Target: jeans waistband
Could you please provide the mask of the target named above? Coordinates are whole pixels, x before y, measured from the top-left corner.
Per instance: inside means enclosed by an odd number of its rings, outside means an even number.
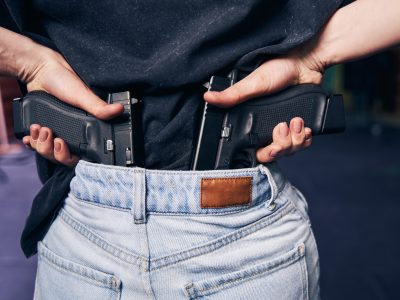
[[[146,213],[194,214],[224,214],[255,206],[263,202],[272,201],[283,188],[287,181],[276,164],[260,165],[254,168],[226,170],[190,171],[150,170],[136,167],[130,168],[90,163],[80,159],[75,171],[76,175],[71,182],[71,194],[79,199],[109,206],[126,209],[132,209],[136,223],[145,222]],[[201,208],[200,202],[201,194],[201,180],[205,178],[234,178],[236,177],[251,177],[252,183],[251,202],[245,205],[220,208]]]

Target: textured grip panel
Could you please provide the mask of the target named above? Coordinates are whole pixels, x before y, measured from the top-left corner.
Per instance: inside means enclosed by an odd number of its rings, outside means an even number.
[[[272,132],[274,128],[278,123],[285,122],[289,123],[292,118],[297,117],[303,118],[306,127],[311,127],[316,134],[321,129],[316,127],[315,121],[314,100],[316,98],[304,97],[294,98],[289,101],[287,101],[268,106],[259,106],[255,115],[254,126],[252,131],[256,133],[259,138],[262,139],[264,144],[267,142],[272,141]]]
[[[72,153],[77,155],[87,160],[111,165],[115,164],[114,149],[119,145],[115,145],[110,149],[106,148],[106,143],[113,140],[113,126],[110,122],[106,122],[99,120],[82,110],[67,104],[61,101],[52,95],[38,91],[28,93],[23,99],[14,101],[14,114],[16,115],[14,127],[18,129],[18,135],[21,139],[23,134],[29,131],[30,125],[34,124],[38,124],[44,127],[49,127],[52,131],[54,136],[64,139],[68,145]]]
[[[51,128],[55,137],[59,137],[65,140],[69,145],[78,143],[76,142],[82,140],[82,136],[83,126],[82,120],[75,118],[65,114],[61,115],[61,113],[57,110],[48,109],[50,105],[38,102],[34,105],[30,105],[28,112],[24,106],[24,115],[29,117],[25,119],[29,124],[25,123],[26,126],[30,126],[32,124],[38,124],[42,126]]]
[[[29,128],[31,124],[38,124],[44,127],[49,127],[52,131],[54,136],[62,138],[69,146],[71,151],[76,154],[79,154],[79,144],[87,142],[85,130],[90,121],[94,119],[93,117],[89,116],[82,110],[67,104],[61,101],[52,95],[39,91],[35,91],[27,94],[22,101],[22,112],[23,126],[25,131],[29,132]]]
[[[41,91],[32,91],[25,96],[24,99],[25,103],[28,99],[32,98],[36,100],[37,101],[44,101],[45,103],[49,102],[54,109],[55,106],[58,110],[63,111],[67,111],[75,115],[79,115],[83,116],[87,115],[86,112],[81,109],[78,108],[68,104],[60,100],[54,96],[45,92]]]
[[[286,90],[278,94],[261,97],[244,103],[234,108],[228,113],[228,117],[225,126],[231,129],[231,137],[220,139],[219,152],[220,156],[217,161],[216,168],[222,169],[248,167],[253,166],[257,163],[256,154],[256,149],[267,145],[272,142],[273,129],[281,122],[285,122],[289,124],[294,117],[300,117],[304,120],[305,126],[311,128],[314,135],[321,134],[326,114],[326,108],[328,100],[325,94],[313,86],[302,86]]]

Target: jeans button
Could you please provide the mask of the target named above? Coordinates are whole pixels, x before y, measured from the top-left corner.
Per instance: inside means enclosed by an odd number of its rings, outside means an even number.
[[[267,205],[266,208],[271,211],[275,210],[275,209],[277,205],[274,201],[270,201]]]

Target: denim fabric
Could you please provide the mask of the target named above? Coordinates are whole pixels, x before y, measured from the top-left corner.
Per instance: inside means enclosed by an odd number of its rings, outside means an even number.
[[[38,247],[39,259],[35,293],[35,299],[237,299],[317,299],[319,294],[318,281],[319,277],[318,254],[307,213],[307,205],[302,194],[285,179],[275,164],[248,169],[212,171],[163,171],[106,166],[80,161],[76,169],[76,176],[71,183],[71,191],[64,206],[45,237]],[[227,178],[244,176],[252,178],[252,199],[250,204],[231,207],[202,209],[200,205],[201,178]]]

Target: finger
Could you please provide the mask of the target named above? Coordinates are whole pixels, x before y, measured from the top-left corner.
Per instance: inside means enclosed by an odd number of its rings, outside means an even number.
[[[312,136],[312,130],[310,128],[306,127],[305,130],[305,139],[307,140],[311,138]]]
[[[268,89],[267,82],[265,82],[264,75],[257,71],[255,71],[232,86],[220,92],[212,91],[205,93],[204,98],[207,102],[223,107],[227,107],[235,105],[240,103],[251,98],[257,97],[259,95],[265,94],[267,89]]]
[[[55,160],[62,164],[70,167],[74,167],[78,162],[79,161],[79,157],[72,155],[71,154],[67,145],[64,140],[63,140],[59,138],[55,138],[54,141],[54,156]]]
[[[39,154],[47,159],[52,160],[54,160],[54,150],[53,140],[54,138],[52,132],[49,128],[45,127],[42,127],[39,132],[39,136],[36,148],[36,150]]]
[[[31,147],[30,142],[31,137],[29,136],[24,136],[22,140],[22,142],[25,146],[26,148],[30,150],[35,150]]]
[[[58,98],[62,101],[71,105],[82,109],[94,116],[100,119],[107,120],[117,116],[123,111],[123,106],[120,104],[108,104],[93,93],[76,74],[75,72],[70,69],[66,69],[63,67],[61,72],[57,72],[58,80],[48,80],[41,86],[38,88],[42,89]]]
[[[290,152],[292,147],[292,139],[290,130],[286,122],[281,122],[283,123],[280,123],[276,126],[275,127],[273,131],[273,143],[281,146],[283,152]]]
[[[283,151],[281,150],[283,150],[281,146],[276,144],[271,144],[263,148],[258,149],[256,153],[257,160],[261,163],[266,163],[271,162],[275,160],[282,155]]]
[[[275,126],[273,132],[273,143],[263,148],[258,149],[256,153],[257,159],[259,162],[264,163],[271,162],[286,152],[291,149],[291,140],[289,128],[286,123],[287,122],[283,122]]]
[[[281,59],[274,59],[266,62],[246,77],[224,91],[218,92],[209,92],[205,93],[204,98],[207,102],[223,107],[227,107],[235,105],[252,98],[276,92],[297,82],[298,73],[292,61],[283,58]]]
[[[290,128],[292,140],[292,151],[296,151],[297,150],[301,147],[305,140],[305,133],[304,122],[302,118],[296,117],[291,120],[290,124]]]
[[[37,143],[39,135],[39,133],[41,126],[37,124],[32,124],[30,127],[30,144],[31,148],[35,150],[36,148]]]
[[[79,78],[76,78],[76,80],[69,80],[71,81],[69,85],[64,83],[57,88],[55,96],[61,100],[74,106],[82,109],[89,113],[97,118],[104,120],[108,120],[122,113],[124,107],[120,104],[108,104],[95,95],[87,86],[83,84]],[[70,88],[66,89],[67,85]]]

